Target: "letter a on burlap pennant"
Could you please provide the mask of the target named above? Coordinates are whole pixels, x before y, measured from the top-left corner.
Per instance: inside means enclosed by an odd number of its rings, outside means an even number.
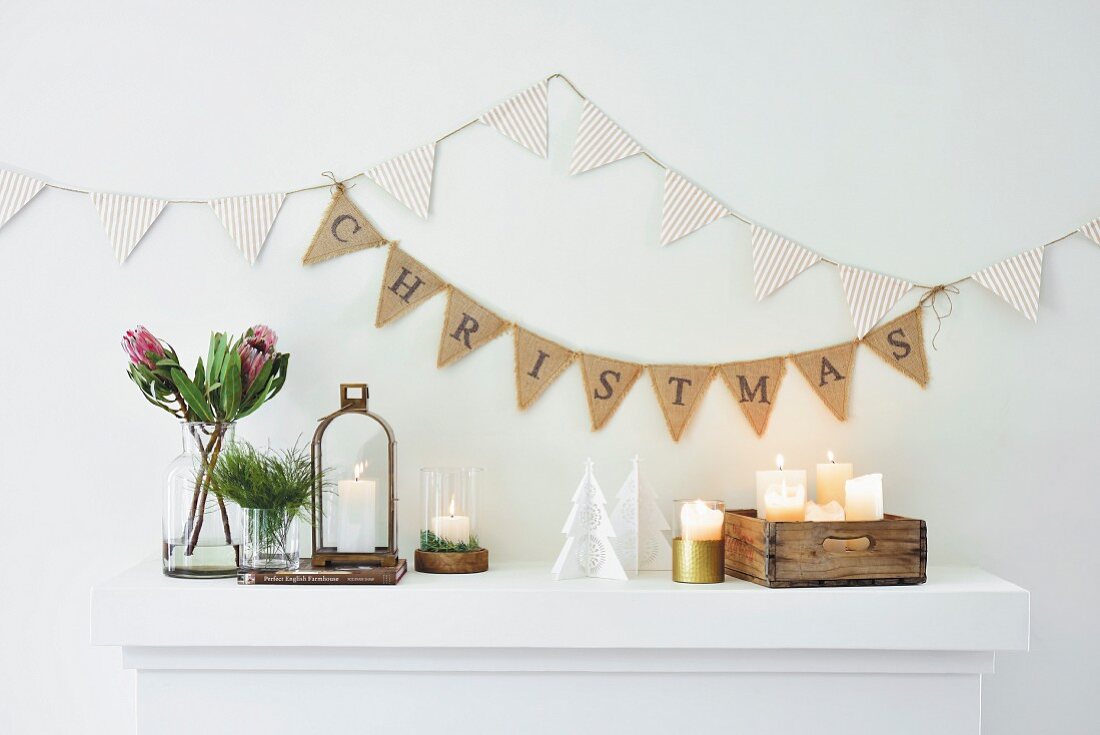
[[[786,371],[785,360],[781,356],[753,361],[728,363],[719,366],[719,371],[742,411],[759,437],[765,432],[780,386]]]
[[[304,265],[316,263],[363,249],[379,247],[390,243],[378,231],[371,221],[364,215],[340,186],[325,213],[302,260]]]
[[[576,354],[562,346],[516,326],[514,331],[516,392],[518,405],[521,410],[525,409],[535,401],[564,371],[574,360]]]
[[[922,326],[922,306],[917,308],[873,330],[862,341],[885,361],[915,381],[923,387],[927,385],[929,378]]]
[[[856,346],[857,342],[850,342],[818,350],[796,354],[791,358],[821,399],[837,418],[842,421],[846,420],[847,401]]]
[[[713,376],[714,366],[696,365],[659,365],[648,368],[657,397],[671,435],[674,441],[678,441],[700,402]]]
[[[643,365],[619,361],[604,357],[589,355],[581,355],[584,388],[585,388],[593,430],[600,430],[615,412],[640,375],[643,369]]]
[[[445,287],[446,283],[424,265],[410,256],[395,245],[391,245],[380,289],[375,326],[380,327],[418,306]]]
[[[448,291],[448,301],[437,361],[437,367],[443,367],[462,358],[495,338],[508,329],[510,324],[453,287]]]

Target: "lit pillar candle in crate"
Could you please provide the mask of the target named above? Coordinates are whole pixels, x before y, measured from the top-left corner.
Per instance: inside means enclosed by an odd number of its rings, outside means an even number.
[[[774,522],[780,522],[801,521],[805,520],[806,496],[806,489],[804,485],[789,485],[784,482],[779,485],[770,487],[765,494],[766,520]]]
[[[843,506],[845,502],[845,482],[853,477],[853,467],[851,463],[839,463],[835,462],[833,451],[827,452],[828,462],[816,465],[816,502],[823,507],[833,501]]]
[[[781,487],[785,484],[790,487],[800,486],[804,489],[807,484],[807,474],[805,470],[784,470],[784,459],[782,454],[776,456],[777,470],[760,471],[756,472],[756,505],[757,517],[763,519],[768,518],[765,500],[765,495],[771,487]]]
[[[338,552],[374,552],[376,548],[376,502],[377,484],[374,479],[361,479],[361,475],[366,467],[366,462],[355,465],[354,480],[343,480],[338,483]]]
[[[460,515],[455,515],[455,501],[452,496],[448,514],[433,517],[430,524],[430,531],[438,537],[448,542],[458,544],[468,544],[470,540],[470,520],[468,516]]]
[[[846,482],[845,489],[845,520],[852,521],[882,520],[884,515],[883,505],[882,475],[877,473],[857,477]]]

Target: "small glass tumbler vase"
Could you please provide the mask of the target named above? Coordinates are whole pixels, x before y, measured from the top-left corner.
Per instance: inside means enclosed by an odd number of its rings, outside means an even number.
[[[242,543],[240,571],[296,571],[300,564],[299,537],[299,519],[297,514],[283,509],[242,508]]]
[[[707,500],[676,500],[675,504],[674,537],[672,541],[673,561],[673,581],[685,583],[724,583],[724,530],[725,510],[723,501]]]

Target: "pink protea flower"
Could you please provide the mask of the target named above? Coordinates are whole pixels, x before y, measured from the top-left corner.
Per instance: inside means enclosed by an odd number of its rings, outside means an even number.
[[[274,354],[277,341],[277,334],[269,327],[265,325],[259,324],[254,326],[249,330],[250,336],[246,336],[245,342],[249,344],[250,346],[268,354]]]
[[[150,353],[157,358],[165,356],[165,350],[161,342],[146,328],[140,325],[124,333],[122,341],[122,347],[129,357],[132,364],[144,366],[152,370],[155,366],[155,359],[150,357]]]
[[[241,360],[244,390],[248,390],[265,365],[274,357],[277,340],[277,335],[271,328],[265,325],[256,325],[251,328],[242,341],[238,349]]]

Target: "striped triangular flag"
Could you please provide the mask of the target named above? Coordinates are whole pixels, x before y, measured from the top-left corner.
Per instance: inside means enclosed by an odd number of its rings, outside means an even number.
[[[1032,321],[1037,321],[1037,316],[1043,256],[1045,248],[1041,246],[1002,261],[971,276],[976,281],[999,296]]]
[[[762,300],[805,270],[822,259],[819,255],[777,234],[753,223],[751,230],[755,292],[757,300]]]
[[[572,154],[570,174],[575,175],[642,152],[643,148],[604,113],[590,101],[586,100]]]
[[[911,282],[841,264],[839,270],[845,294],[856,329],[857,337],[862,339],[881,319],[913,286]]]
[[[286,197],[286,193],[270,193],[229,197],[211,200],[209,204],[250,264],[254,264]]]
[[[44,182],[17,172],[0,169],[0,228],[5,224],[45,186]]]
[[[664,186],[662,219],[660,236],[662,245],[666,245],[728,214],[728,210],[710,195],[673,170],[666,169]]]
[[[115,257],[122,264],[167,205],[168,201],[129,195],[97,192],[92,192],[90,196],[98,212],[112,246]]]
[[[366,175],[420,217],[427,219],[430,203],[436,142],[432,142],[397,156],[367,171]]]
[[[482,123],[488,125],[543,158],[547,157],[548,151],[549,128],[547,95],[548,91],[548,81],[544,80],[508,100],[495,106],[483,114],[478,120]]]
[[[1097,244],[1100,245],[1100,217],[1078,228],[1078,231]],[[0,220],[0,224],[2,224],[2,220]]]

